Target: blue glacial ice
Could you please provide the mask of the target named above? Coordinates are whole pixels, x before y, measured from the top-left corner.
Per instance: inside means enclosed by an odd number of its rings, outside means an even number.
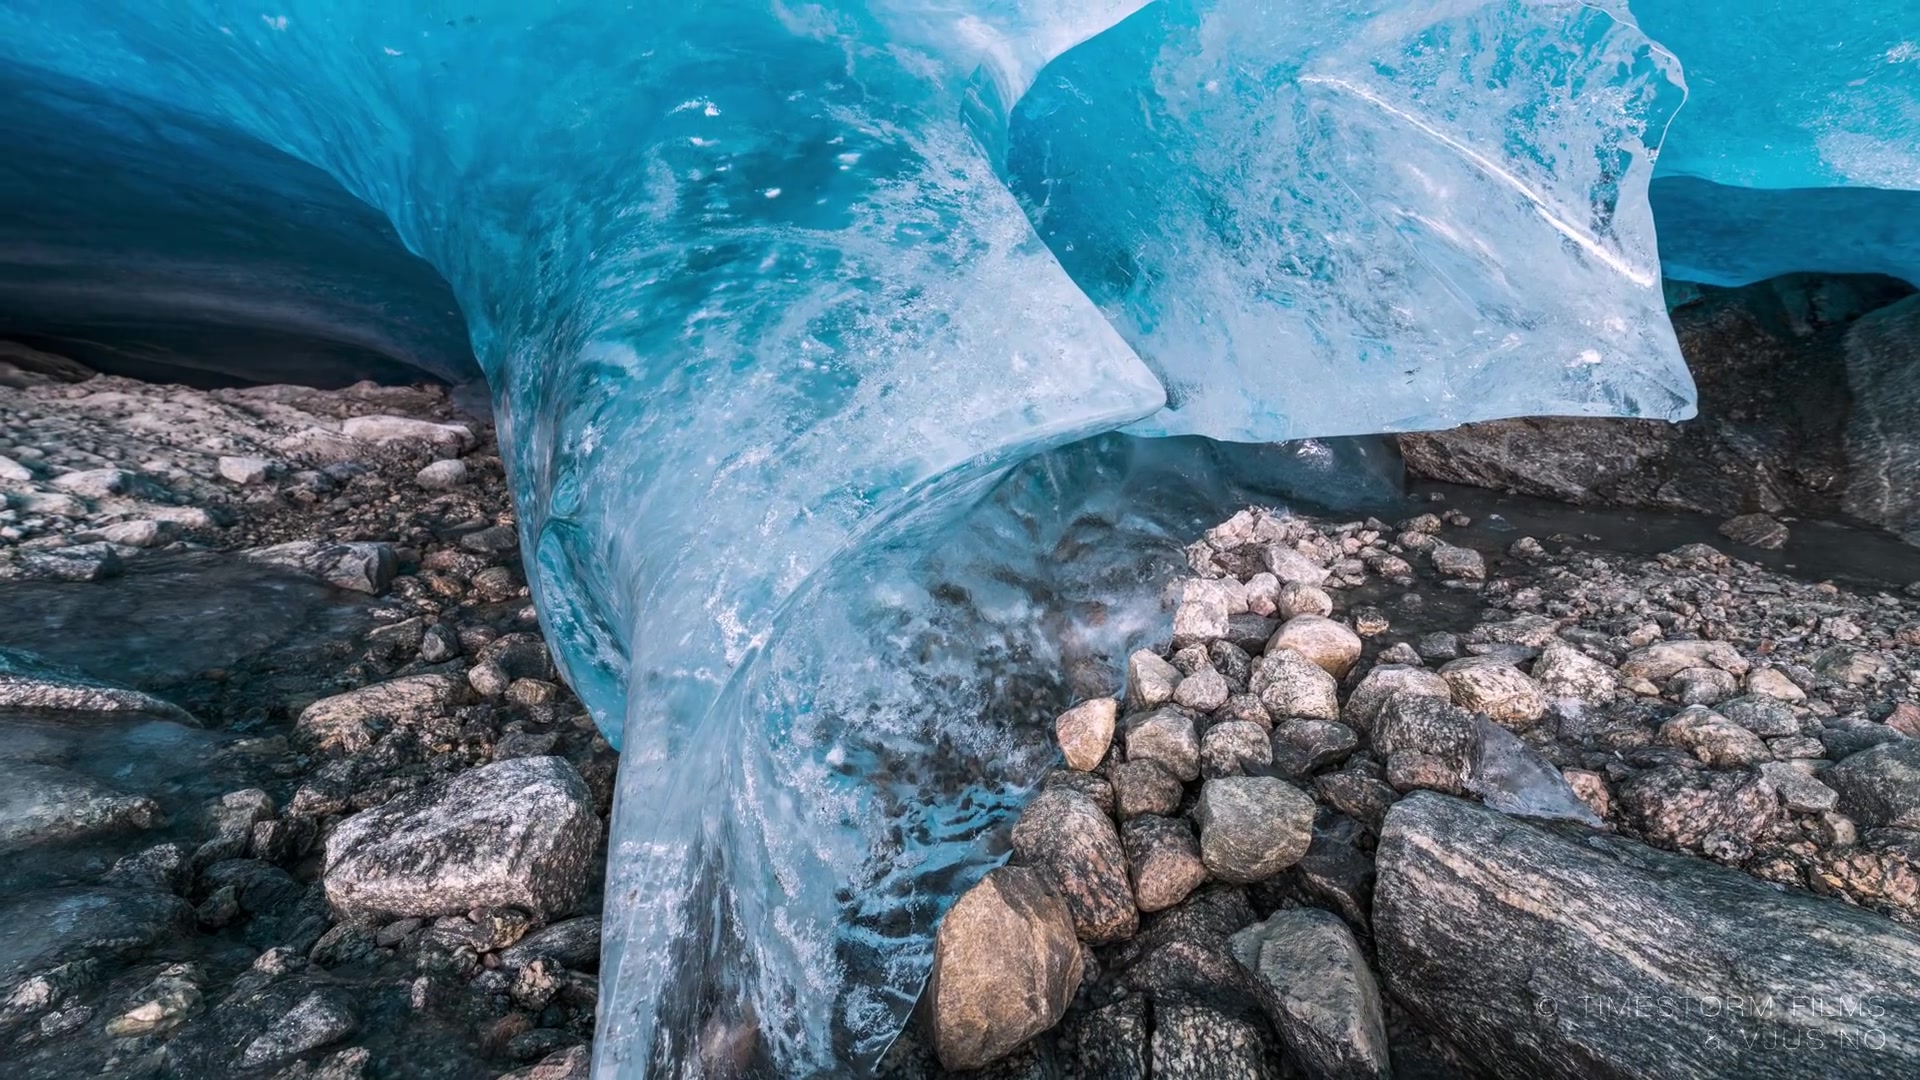
[[[598,1075],[698,1075],[736,1050],[777,1075],[846,1074],[876,1059],[915,1000],[942,907],[999,856],[995,831],[1051,757],[1043,722],[1070,692],[1059,671],[1111,680],[1110,660],[1157,630],[1156,588],[1185,540],[1236,499],[1283,497],[1286,483],[1352,485],[1352,445],[1234,446],[1540,413],[1687,417],[1694,394],[1662,305],[1661,274],[1730,283],[1791,269],[1876,270],[1917,278],[1920,27],[1910,0],[1815,6],[1763,0],[1293,0],[972,0],[356,3],[345,0],[4,0],[0,29],[0,332],[31,327],[157,369],[342,380],[385,362],[489,386],[516,492],[530,581],[566,675],[623,753],[608,886]]]

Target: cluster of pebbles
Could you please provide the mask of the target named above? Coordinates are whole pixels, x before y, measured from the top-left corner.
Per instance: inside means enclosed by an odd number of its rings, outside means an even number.
[[[33,641],[0,645],[0,728],[32,734],[3,741],[0,852],[15,865],[0,896],[0,1049],[20,1078],[220,1076],[329,1080],[390,1076],[559,1080],[587,1075],[597,1000],[600,889],[616,757],[557,675],[528,600],[510,498],[486,423],[459,415],[443,390],[427,387],[189,389],[100,376],[73,383],[44,380],[0,390],[0,588],[42,607],[138,620],[131,596],[148,603],[172,580],[197,619],[212,608],[237,637],[274,614],[249,607],[315,591],[342,614],[326,637],[225,657],[219,667],[144,681],[106,661],[83,672],[32,653]],[[122,729],[156,746],[191,741],[207,758],[142,789],[90,755],[112,753]]]
[[[1416,874],[1407,850],[1444,851],[1445,807],[1475,805],[1558,834],[1603,836],[1627,864],[1652,847],[1686,854],[1671,872],[1810,901],[1794,918],[1860,920],[1911,956],[1920,939],[1899,926],[1920,916],[1920,609],[1909,593],[1799,582],[1698,544],[1653,557],[1589,553],[1574,536],[1510,538],[1504,550],[1465,542],[1467,517],[1453,512],[1338,524],[1253,509],[1218,526],[1187,551],[1192,575],[1172,585],[1170,641],[1129,657],[1123,692],[1078,703],[1054,721],[1064,766],[1047,776],[1011,831],[1011,860],[959,899],[940,929],[920,1026],[893,1056],[902,1075],[983,1069],[993,1076],[1073,1075],[1104,1078],[1473,1075],[1488,1068],[1490,1050],[1451,1044],[1477,1017],[1448,1012],[1441,993],[1409,972],[1447,931],[1405,915],[1418,901],[1403,898],[1388,941],[1375,891]],[[1447,852],[1455,871],[1435,892],[1490,874],[1498,886],[1469,917],[1545,902],[1550,888],[1495,852]],[[1741,900],[1712,915],[1655,912],[1681,940],[1709,941],[1725,921],[1775,922]],[[1627,927],[1556,926],[1572,969],[1594,966]],[[1598,880],[1625,913],[1662,890]],[[1481,977],[1543,959],[1494,953]]]

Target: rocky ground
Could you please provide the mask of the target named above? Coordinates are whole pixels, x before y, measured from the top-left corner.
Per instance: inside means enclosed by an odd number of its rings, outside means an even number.
[[[334,392],[283,386],[207,391],[143,384],[43,362],[0,371],[0,593],[10,614],[0,632],[0,1051],[15,1077],[540,1077],[585,1076],[597,997],[599,897],[615,757],[555,672],[528,601],[509,498],[486,423],[459,414],[442,390],[361,385]]]
[[[1132,656],[1120,691],[1075,705],[1054,723],[1063,758],[1012,831],[1012,861],[961,898],[943,924],[921,1018],[890,1061],[899,1077],[978,1068],[1002,1077],[1343,1077],[1495,1075],[1904,1075],[1920,1064],[1920,744],[1920,604],[1910,592],[1797,581],[1697,543],[1652,558],[1596,553],[1575,536],[1510,536],[1502,551],[1455,511],[1337,524],[1257,510],[1238,514],[1188,550],[1192,576],[1172,586],[1170,640]]]
[[[1571,534],[1498,532],[1438,504],[1406,520],[1335,522],[1257,509],[1234,516],[1189,549],[1190,575],[1169,587],[1166,641],[1129,658],[1124,684],[1053,719],[1062,757],[1010,833],[1013,860],[959,900],[943,924],[921,1012],[884,1066],[887,1075],[1112,1078],[1550,1075],[1914,1075],[1920,1064],[1920,601],[1904,590],[1806,581],[1739,560],[1736,542],[1631,556]],[[555,672],[527,598],[510,504],[488,427],[428,387],[190,389],[143,384],[18,356],[0,380],[0,806],[0,1054],[21,1077],[573,1077],[586,1075],[597,990],[599,892],[615,758]]]

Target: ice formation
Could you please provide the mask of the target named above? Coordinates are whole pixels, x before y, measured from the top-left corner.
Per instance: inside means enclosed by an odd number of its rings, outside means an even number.
[[[140,362],[331,379],[397,362],[456,380],[485,374],[516,486],[530,580],[569,679],[623,752],[607,903],[599,1075],[696,1075],[733,1047],[779,1075],[856,1072],[883,1051],[917,993],[942,905],[996,858],[991,832],[1049,757],[1041,722],[1065,691],[1037,674],[1115,655],[1152,628],[1154,583],[1170,551],[1227,501],[1338,452],[1316,442],[1285,451],[1103,433],[1257,441],[1415,428],[1533,412],[1689,416],[1693,392],[1663,312],[1650,185],[1672,185],[1660,242],[1683,277],[1729,282],[1789,268],[1913,270],[1918,28],[1908,0],[1816,6],[1759,0],[1419,0],[868,0],[344,2],[340,0],[4,0],[0,19],[0,328],[136,344]],[[1837,191],[1873,213],[1810,219]],[[1786,81],[1794,109],[1760,108]],[[1782,224],[1753,236],[1740,213]]]

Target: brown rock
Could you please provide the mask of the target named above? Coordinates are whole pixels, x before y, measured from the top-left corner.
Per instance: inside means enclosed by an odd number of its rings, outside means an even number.
[[[1278,648],[1291,649],[1310,660],[1337,679],[1344,677],[1358,659],[1362,650],[1362,640],[1352,629],[1341,623],[1317,614],[1300,614],[1283,624],[1268,643],[1268,651]]]
[[[1080,703],[1059,716],[1055,723],[1055,735],[1070,768],[1082,771],[1092,771],[1106,755],[1113,736],[1119,703],[1108,696]]]
[[[1028,804],[1012,832],[1013,849],[1021,862],[1046,868],[1052,874],[1071,914],[1079,937],[1098,944],[1131,937],[1139,922],[1128,878],[1124,852],[1114,824],[1089,798],[1076,792],[1054,789],[1043,791]]]
[[[1082,952],[1066,902],[1052,890],[1043,873],[1023,867],[1003,867],[992,871],[959,898],[944,918],[937,933],[927,995],[935,1052],[947,1070],[980,1069],[1058,1022],[1077,991],[1083,972]]]
[[[1185,820],[1154,815],[1144,815],[1130,820],[1123,826],[1122,835],[1137,907],[1143,912],[1161,911],[1178,903],[1207,879],[1207,871],[1201,859],[1197,841]]]

